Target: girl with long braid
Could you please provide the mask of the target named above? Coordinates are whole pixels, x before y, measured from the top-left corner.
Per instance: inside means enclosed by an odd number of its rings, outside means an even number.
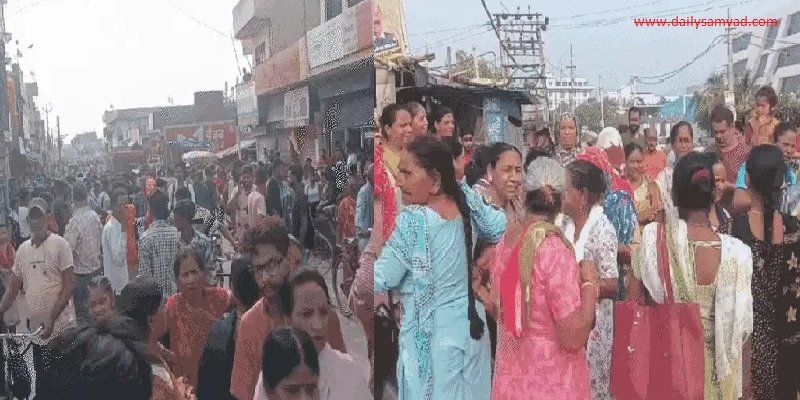
[[[463,399],[486,400],[490,399],[491,383],[490,345],[485,325],[485,310],[476,299],[470,284],[472,277],[473,231],[476,238],[492,243],[499,241],[506,227],[506,218],[503,212],[485,203],[481,197],[462,183],[456,181],[452,153],[446,145],[432,137],[417,137],[401,155],[397,183],[402,193],[404,208],[397,217],[396,226],[374,266],[374,291],[381,292],[398,289],[402,296],[404,310],[399,337],[400,353],[398,364],[398,398],[402,400]]]

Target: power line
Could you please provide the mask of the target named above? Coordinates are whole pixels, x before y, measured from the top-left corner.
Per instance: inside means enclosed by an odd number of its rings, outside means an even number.
[[[721,0],[712,0],[707,2],[684,6],[667,10],[663,10],[650,13],[646,13],[630,16],[618,17],[610,19],[602,19],[573,24],[554,25],[553,28],[568,29],[575,29],[590,28],[613,25],[625,22],[629,22],[633,19],[638,18],[650,18],[654,19],[663,18],[674,16],[676,12],[682,12],[688,14],[697,14],[706,12],[721,8],[732,7],[752,3],[758,0],[746,0],[714,6],[709,6]],[[701,7],[688,10],[693,7]]]
[[[678,74],[693,64],[711,51],[711,50],[725,41],[725,35],[721,35],[714,38],[709,46],[688,62],[676,69],[660,75],[645,77],[639,77],[638,79],[642,84],[653,85],[662,83]],[[654,82],[646,82],[651,80]]]
[[[437,30],[428,31],[422,32],[412,33],[408,35],[409,37],[414,36],[419,36],[433,34],[443,33],[448,32],[468,30],[472,28],[483,26],[488,26],[487,22],[480,24],[476,24],[463,26],[452,28]]]
[[[485,0],[480,0],[483,8],[489,20],[491,27],[495,34],[499,42],[502,49],[513,63],[517,64],[515,59],[506,46],[494,21],[494,18],[489,10]]]
[[[636,5],[632,6],[623,7],[601,11],[589,13],[579,14],[569,16],[555,17],[553,18],[562,19],[575,19],[587,16],[592,16],[605,14],[613,12],[630,10],[633,9],[642,8],[664,2],[666,0],[656,0],[649,3]]]
[[[169,1],[169,4],[185,16],[193,21],[198,24],[210,30],[227,39],[229,35],[222,31],[200,20],[187,12],[173,2],[173,1]]]
[[[491,30],[489,27],[484,25],[482,30],[481,26],[444,38],[432,43],[427,43],[423,46],[414,47],[414,50],[426,50],[436,49],[453,43],[457,43],[483,34]]]

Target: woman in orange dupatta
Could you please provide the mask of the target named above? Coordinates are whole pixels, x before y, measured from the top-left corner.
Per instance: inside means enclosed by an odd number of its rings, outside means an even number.
[[[593,263],[583,262],[579,266],[569,242],[552,222],[561,207],[561,194],[564,190],[565,171],[561,164],[550,158],[538,158],[529,165],[525,183],[525,204],[526,214],[520,226],[507,231],[496,249],[496,257],[492,275],[492,295],[500,314],[498,320],[498,340],[492,392],[492,400],[519,400],[528,398],[535,392],[537,399],[552,400],[584,400],[590,398],[589,375],[585,349],[594,321],[595,309],[599,296],[597,267]]]
[[[171,349],[175,356],[173,366],[175,375],[185,377],[191,386],[196,387],[200,359],[209,333],[214,323],[223,317],[224,313],[231,309],[231,295],[225,288],[207,286],[206,270],[202,258],[192,248],[184,248],[177,254],[174,265],[174,270],[179,292],[168,299],[166,307],[167,313],[167,323],[170,340]]]

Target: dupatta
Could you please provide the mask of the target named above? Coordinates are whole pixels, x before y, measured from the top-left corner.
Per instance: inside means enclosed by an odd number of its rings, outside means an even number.
[[[548,222],[542,221],[534,223],[530,226],[514,248],[514,252],[500,279],[500,303],[502,307],[501,321],[508,331],[513,333],[518,339],[524,336],[528,328],[531,305],[531,292],[533,269],[538,248],[547,238],[555,235],[559,237],[567,248],[572,249],[571,245],[562,234],[560,228]]]
[[[742,396],[742,344],[753,332],[753,318],[751,285],[753,262],[751,250],[739,240],[724,234],[719,234],[721,245],[721,254],[720,267],[716,277],[715,316],[714,326],[715,334],[715,371],[718,380],[722,380],[733,373],[737,387],[737,395]],[[675,302],[691,303],[696,301],[693,252],[690,247],[686,222],[680,220],[668,221],[665,226],[671,278]],[[657,222],[646,225],[642,234],[642,243],[634,255],[633,266],[635,272],[654,301],[659,304],[663,304],[666,298],[666,286],[658,274],[657,257],[658,248],[657,239]]]

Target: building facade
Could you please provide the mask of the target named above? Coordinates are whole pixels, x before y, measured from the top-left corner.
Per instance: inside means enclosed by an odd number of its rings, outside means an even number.
[[[221,91],[195,92],[193,104],[157,107],[147,107],[113,110],[106,111],[103,116],[105,141],[109,166],[115,152],[141,151],[148,164],[156,166],[169,166],[181,162],[181,154],[193,150],[203,150],[213,152],[219,152],[237,146],[236,123],[237,105]]]
[[[570,105],[570,96],[574,95],[575,108],[586,102],[591,98],[597,96],[597,87],[590,85],[586,78],[575,78],[573,85],[573,80],[568,77],[555,77],[549,76],[546,80],[549,107],[551,111],[555,110],[561,105]]]
[[[769,85],[779,92],[800,94],[800,3],[790,2],[786,6],[769,13],[764,17],[779,18],[779,24],[775,26],[757,27],[750,27],[736,31],[736,36],[733,41],[734,75],[740,78],[748,72],[754,87]]]
[[[268,151],[278,151],[285,160],[292,157],[317,159],[320,150],[344,149],[349,143],[352,147],[361,147],[365,130],[370,130],[374,104],[374,68],[371,60],[373,40],[372,0],[312,0],[301,2],[290,0],[240,0],[233,10],[233,24],[235,36],[241,42],[245,55],[251,59],[253,70],[237,85],[238,131],[242,140],[255,140],[258,159],[264,159]]]

